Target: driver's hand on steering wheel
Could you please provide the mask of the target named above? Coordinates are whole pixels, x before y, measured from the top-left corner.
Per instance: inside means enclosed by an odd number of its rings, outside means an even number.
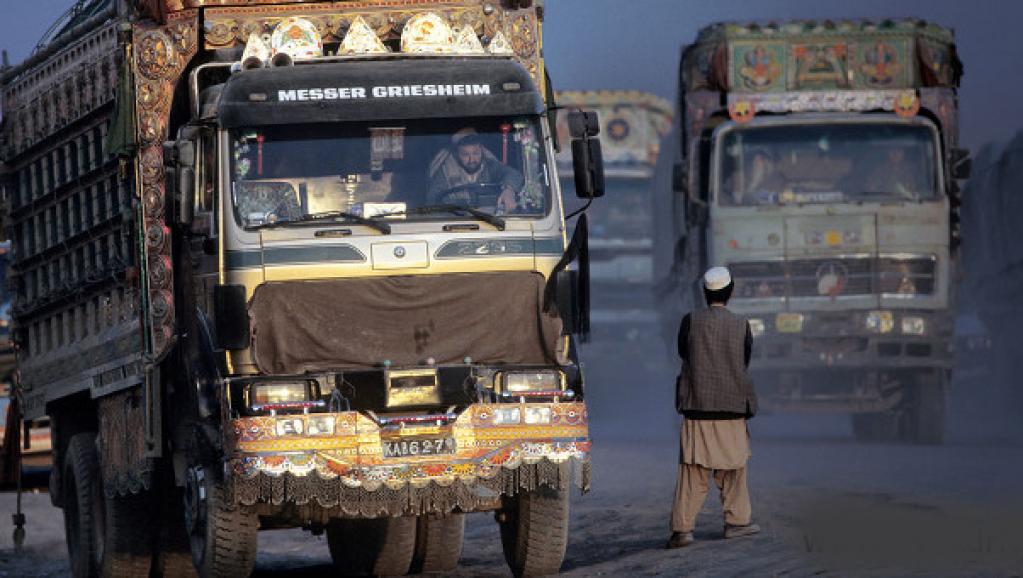
[[[506,186],[502,188],[502,192],[497,201],[497,210],[509,213],[513,211],[517,208],[517,201],[515,191],[510,187]]]

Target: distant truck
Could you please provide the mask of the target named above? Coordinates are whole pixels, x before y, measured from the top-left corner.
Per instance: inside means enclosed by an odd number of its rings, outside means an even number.
[[[15,390],[27,420],[51,417],[56,465],[50,480],[52,502],[63,509],[73,576],[245,576],[255,566],[257,529],[299,527],[325,535],[338,573],[390,575],[452,571],[461,552],[465,512],[495,511],[507,562],[516,576],[557,573],[568,541],[568,491],[572,480],[587,489],[590,445],[582,375],[575,356],[574,335],[586,326],[580,277],[571,262],[585,256],[585,239],[566,230],[541,44],[543,2],[530,0],[384,0],[319,4],[263,0],[93,0],[78,3],[27,61],[0,74],[3,99],[2,156],[12,244],[13,334],[19,365]],[[571,118],[578,195],[601,196],[599,123],[592,113]]]
[[[708,265],[728,265],[736,281],[731,308],[748,317],[756,338],[752,368],[763,405],[772,410],[852,413],[854,434],[863,439],[941,443],[947,394],[952,366],[960,196],[958,180],[967,177],[970,164],[967,153],[958,147],[958,87],[962,70],[951,31],[928,22],[911,20],[804,21],[755,24],[718,24],[705,28],[682,54],[676,132],[662,164],[664,189],[659,195],[657,269],[661,284],[673,294],[666,317],[676,327],[680,312],[701,302],[698,277]]]
[[[626,331],[657,327],[656,307],[653,302],[651,290],[653,279],[653,226],[652,203],[654,171],[659,154],[661,141],[670,131],[673,111],[669,102],[653,94],[624,90],[602,90],[598,91],[558,91],[554,99],[561,110],[558,116],[558,132],[563,141],[569,138],[568,114],[576,109],[597,111],[601,124],[600,138],[605,170],[605,188],[612,192],[611,198],[596,205],[589,212],[589,251],[590,277],[593,293],[591,319],[597,332],[607,327]],[[558,158],[563,191],[574,189],[571,152],[564,148]],[[566,194],[566,202],[570,211],[580,208],[584,202]]]

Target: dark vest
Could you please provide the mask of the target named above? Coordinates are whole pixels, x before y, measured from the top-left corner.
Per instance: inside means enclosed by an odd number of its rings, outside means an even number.
[[[684,363],[677,385],[677,405],[680,412],[690,418],[751,417],[757,413],[757,398],[745,362],[745,343],[747,332],[747,321],[724,308],[717,306],[691,313],[688,346],[688,363]]]

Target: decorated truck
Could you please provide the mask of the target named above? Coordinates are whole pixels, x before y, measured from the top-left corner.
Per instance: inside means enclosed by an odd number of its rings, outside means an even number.
[[[658,326],[651,288],[653,277],[652,253],[653,239],[652,195],[654,171],[661,141],[671,128],[672,110],[670,103],[654,95],[637,91],[617,90],[595,91],[560,91],[555,94],[559,109],[558,130],[563,140],[570,137],[568,118],[570,111],[589,110],[597,112],[601,125],[600,137],[605,171],[605,188],[613,192],[610,199],[592,207],[589,212],[589,261],[593,298],[591,316],[595,331],[600,332],[603,326],[628,333]],[[571,153],[566,148],[558,156],[563,191],[573,188]],[[575,201],[567,194],[566,203],[573,211],[585,205],[585,198]]]
[[[541,47],[543,2],[528,0],[377,0],[323,3],[258,0],[88,0],[79,3],[26,62],[3,71],[3,158],[12,238],[13,334],[19,365],[16,392],[26,419],[51,418],[56,465],[50,480],[51,498],[63,511],[73,575],[247,576],[254,568],[258,529],[297,527],[324,533],[338,573],[395,575],[452,570],[459,558],[466,512],[495,512],[508,564],[516,576],[557,572],[568,540],[569,486],[589,487],[589,442],[582,376],[574,354],[574,335],[587,326],[580,291],[586,237],[568,234],[554,159],[556,145]],[[598,122],[582,112],[571,123],[578,194],[602,195]]]
[[[730,307],[748,317],[756,340],[751,368],[764,406],[769,410],[849,413],[858,438],[940,443],[952,362],[961,179],[968,175],[968,153],[958,147],[958,87],[962,70],[951,31],[928,22],[910,19],[733,24],[705,27],[682,55],[676,131],[662,166],[664,190],[659,196],[657,264],[661,285],[673,294],[666,317],[676,324],[682,311],[702,302],[697,281],[702,270],[711,265],[728,265],[736,282]]]

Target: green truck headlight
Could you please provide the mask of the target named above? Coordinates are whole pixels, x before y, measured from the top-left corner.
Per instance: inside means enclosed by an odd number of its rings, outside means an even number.
[[[517,372],[505,372],[502,377],[503,391],[510,394],[543,391],[557,391],[562,389],[562,373],[554,370],[541,370],[539,371]]]
[[[803,330],[804,320],[804,315],[800,313],[779,313],[776,317],[775,324],[776,330],[780,333],[798,333]]]
[[[867,330],[882,334],[891,332],[894,328],[894,319],[893,314],[889,311],[871,311],[866,315],[865,323]]]
[[[912,316],[902,317],[901,324],[902,333],[909,335],[924,335],[926,328],[926,321],[921,317]]]

